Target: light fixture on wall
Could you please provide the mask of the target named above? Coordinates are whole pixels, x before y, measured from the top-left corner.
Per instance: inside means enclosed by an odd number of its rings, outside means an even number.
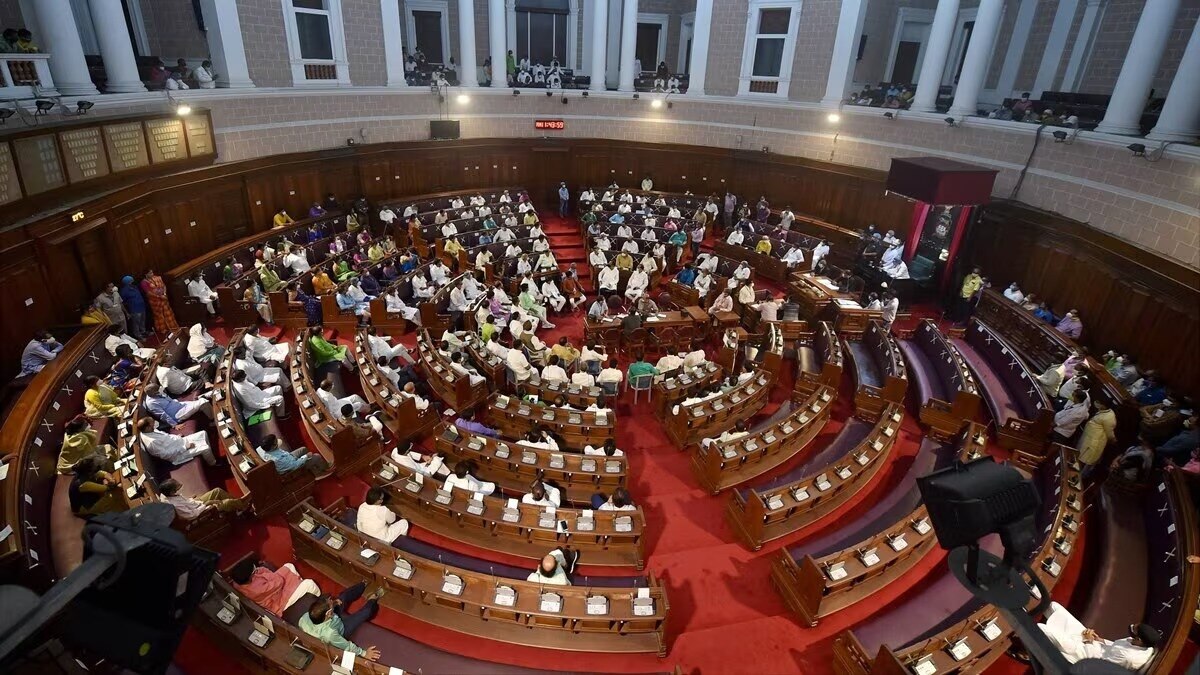
[[[553,92],[549,90],[548,89],[545,93],[546,97],[549,98],[553,96]]]
[[[1056,143],[1064,143],[1068,145],[1073,143],[1080,132],[1080,129],[1076,128],[1069,133],[1064,130],[1056,130],[1052,132],[1054,138]]]
[[[582,93],[582,97],[584,98],[588,98],[589,96],[589,92],[586,90],[585,89]]]
[[[827,122],[834,124],[840,122],[841,116],[837,113],[829,113],[826,117]]]
[[[632,97],[635,101],[640,99],[640,94],[638,93],[634,93]]]
[[[12,108],[0,108],[0,125],[6,125],[6,120],[14,115],[16,111]]]
[[[662,100],[658,99],[653,99],[650,104],[652,108],[657,109],[661,108],[663,104]]]
[[[883,113],[883,117],[889,120],[893,121],[898,118],[899,115],[898,112],[893,112],[889,111]]]
[[[517,88],[513,88],[512,91],[512,95],[515,97],[520,95],[521,91]]]
[[[1145,155],[1146,150],[1146,146],[1141,143],[1134,143],[1127,146],[1127,149],[1131,151],[1134,157],[1140,157]]]
[[[77,106],[76,113],[80,115],[84,114],[94,106],[94,102],[83,100],[77,101]]]
[[[459,94],[456,99],[457,103],[461,105],[468,104],[471,100],[469,95],[465,94]]]
[[[948,126],[953,127],[959,126],[956,119],[952,117],[947,117],[943,120]]]
[[[35,117],[47,115],[54,107],[57,103],[55,101],[43,99],[40,99],[35,102],[36,111],[35,109]]]
[[[1141,157],[1150,162],[1155,162],[1161,159],[1167,147],[1175,142],[1163,142],[1156,148],[1148,152],[1144,143],[1132,143],[1126,147],[1132,152],[1134,157]]]
[[[563,105],[569,105],[569,100],[565,93],[562,96],[561,101]]]
[[[181,116],[185,116],[189,115],[192,111],[191,107],[188,104],[180,102],[177,106],[175,111],[177,115]]]

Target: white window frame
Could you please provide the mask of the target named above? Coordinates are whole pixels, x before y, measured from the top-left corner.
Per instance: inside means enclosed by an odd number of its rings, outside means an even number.
[[[787,98],[792,74],[799,24],[803,2],[799,0],[751,0],[749,4],[739,82],[739,96],[774,99]],[[777,78],[753,76],[753,62],[757,44],[759,23],[761,10],[790,9],[788,32],[785,37],[780,74]],[[750,92],[751,81],[778,81],[777,89],[775,93]]]
[[[451,55],[451,50],[449,28],[449,6],[447,0],[404,0],[405,10],[407,46],[410,52],[416,49],[417,42],[415,31],[415,11],[435,12],[440,14],[443,52],[440,56],[440,61],[434,59],[432,55],[426,54],[426,58],[431,62],[447,64]]]
[[[677,65],[674,73],[690,73],[690,64],[688,60],[687,44],[689,40],[694,40],[695,18],[695,11],[681,14],[680,21],[680,33],[678,46]]]
[[[670,19],[669,15],[664,13],[639,13],[637,17],[637,24],[656,24],[660,26],[660,30],[658,42],[656,50],[656,58],[654,64],[642,64],[645,71],[654,71],[659,63],[666,60],[666,51],[668,40],[669,21]]]
[[[294,87],[318,88],[346,87],[351,85],[345,43],[342,13],[342,0],[323,0],[329,9],[323,11],[295,8],[290,0],[280,0],[283,13]],[[333,59],[303,59],[301,55],[296,18],[296,13],[325,14],[328,18]],[[305,65],[334,65],[336,74],[336,79],[307,79],[305,72]]]
[[[888,57],[886,68],[883,73],[882,80],[890,80],[895,63],[898,48],[905,24],[926,24],[930,28],[926,31],[917,55],[916,67],[912,84],[917,84],[925,54],[929,41],[935,11],[931,9],[923,9],[910,7],[899,8]]]

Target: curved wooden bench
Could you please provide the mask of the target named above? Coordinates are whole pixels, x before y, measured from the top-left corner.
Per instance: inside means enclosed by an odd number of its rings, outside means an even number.
[[[560,488],[565,503],[590,504],[591,497],[598,491],[609,493],[627,483],[628,463],[625,456],[586,456],[576,453],[551,450],[529,446],[521,442],[490,438],[456,426],[445,426],[435,434],[435,448],[447,457],[447,466],[452,467],[457,460],[474,460],[478,466],[481,478],[493,482],[510,495],[521,496],[529,492],[530,486],[540,473]]]
[[[406,305],[419,311],[419,304],[412,291],[412,280],[418,273],[427,276],[430,262],[426,262],[418,266],[409,272],[402,275],[394,281],[381,289],[381,295],[369,302],[369,306],[372,318],[372,324],[381,332],[389,335],[396,336],[404,334],[419,325],[404,318],[401,314],[388,312],[384,295],[395,290],[397,295]]]
[[[639,590],[632,587],[597,587],[556,586],[549,590],[538,584],[510,578],[502,581],[516,593],[513,604],[496,603],[497,577],[450,565],[396,549],[354,531],[309,503],[299,505],[288,516],[294,548],[301,558],[338,583],[349,584],[365,578],[374,579],[389,589],[381,604],[408,616],[450,630],[498,641],[545,648],[616,653],[666,653],[665,624],[669,609],[664,586],[651,574],[645,582],[653,605],[645,616],[634,612],[633,601]],[[586,604],[589,597],[604,597],[607,610],[603,615],[588,615]],[[547,611],[541,603],[543,591],[556,593],[560,603],[558,611]],[[457,587],[457,593],[448,591],[450,576]],[[406,579],[396,575],[396,567],[405,568]],[[330,530],[318,539],[316,526]],[[330,542],[340,539],[343,543],[336,550]]]
[[[518,393],[523,396],[534,396],[543,403],[552,404],[561,396],[565,397],[568,405],[581,410],[597,404],[598,399],[604,392],[600,386],[584,387],[569,382],[542,382],[535,369],[531,375],[530,379],[520,383]]]
[[[704,438],[713,437],[758,413],[767,401],[773,381],[781,360],[778,354],[768,354],[768,361],[744,382],[715,398],[687,406],[680,406],[680,412],[668,414],[666,421],[666,432],[676,446],[684,448],[699,442]]]
[[[885,622],[888,627],[914,636],[904,648],[892,649],[882,640],[875,655],[851,630],[841,633],[834,642],[834,670],[841,675],[890,675],[911,672],[922,663],[928,663],[940,674],[968,675],[982,673],[1005,653],[1011,641],[1012,628],[994,608],[978,601],[951,575],[946,574],[935,585],[872,618],[875,623]],[[1048,590],[1052,591],[1058,577],[1047,570],[1044,561],[1051,561],[1060,570],[1066,568],[1074,549],[1082,519],[1082,491],[1075,486],[1078,482],[1078,467],[1072,463],[1073,450],[1056,444],[1057,458],[1039,471],[1043,503],[1037,526],[1043,538],[1031,561],[1031,566]],[[962,605],[948,616],[943,612],[935,613],[935,625],[927,626],[928,612],[923,609],[915,611],[915,621],[897,615],[927,603],[926,595],[942,587],[954,590],[956,596],[964,598]],[[999,549],[997,538],[992,537],[984,547]],[[1031,597],[1027,610],[1037,605],[1037,599]],[[951,647],[959,652],[957,656],[950,654]]]
[[[724,380],[726,373],[720,365],[711,361],[706,362],[687,372],[682,372],[672,377],[665,378],[653,384],[653,398],[656,417],[663,421],[677,403]]]
[[[380,455],[379,438],[373,434],[367,437],[360,443],[347,423],[332,416],[316,394],[317,387],[326,373],[333,375],[334,384],[333,393],[340,398],[345,395],[341,379],[342,375],[340,361],[325,365],[320,371],[311,366],[307,343],[311,332],[309,328],[298,332],[291,354],[290,369],[294,394],[297,404],[297,413],[301,415],[309,438],[314,447],[309,449],[320,453],[339,477],[355,473],[366,466]]]
[[[225,451],[235,480],[250,500],[256,515],[261,518],[284,512],[312,495],[315,483],[313,472],[303,468],[280,474],[273,463],[262,459],[256,450],[265,436],[274,435],[279,439],[281,448],[291,449],[276,419],[261,422],[248,429],[243,422],[244,416],[232,388],[231,374],[234,359],[232,346],[240,344],[246,332],[243,328],[231,337],[226,355],[219,365],[214,381],[213,407],[216,419],[218,443]]]
[[[932,436],[944,440],[953,437],[961,428],[963,423],[974,420],[978,414],[980,402],[979,388],[973,375],[955,346],[943,335],[932,320],[925,318],[914,332],[910,340],[899,342],[918,387],[918,402],[920,406],[920,420],[929,426]]]
[[[814,330],[801,338],[796,347],[798,370],[795,382],[795,389],[799,394],[807,396],[821,386],[833,387],[836,391],[840,386],[844,364],[843,346],[829,321],[819,321],[814,326]]]
[[[759,550],[765,542],[793,533],[833,512],[867,487],[889,459],[903,420],[903,408],[893,403],[887,407],[871,432],[844,457],[836,459],[828,465],[811,470],[802,478],[768,488],[734,491],[725,513],[735,532],[753,550]]]
[[[693,449],[691,459],[693,472],[703,488],[714,494],[754,479],[792,460],[803,452],[828,421],[836,391],[828,387],[820,387],[806,398],[782,406],[780,411],[744,437],[728,442],[716,442],[706,447],[702,443]]]
[[[494,395],[488,403],[488,419],[507,438],[520,438],[536,427],[547,428],[560,436],[566,449],[581,451],[587,444],[599,448],[608,438],[615,438],[616,418],[614,410],[610,409],[606,412],[566,410],[540,404],[527,403],[505,395]]]
[[[847,348],[857,373],[857,390],[855,396],[856,415],[873,422],[888,404],[903,404],[908,384],[907,367],[896,340],[877,320],[870,320],[861,341],[848,341]]]
[[[384,424],[391,432],[398,442],[423,435],[439,422],[439,416],[436,410],[431,406],[422,411],[418,410],[415,401],[400,390],[390,379],[379,372],[377,363],[370,349],[365,330],[360,330],[355,335],[354,351],[361,385],[365,399],[385,412]]]
[[[467,410],[482,404],[489,394],[487,381],[472,384],[470,376],[456,372],[452,367],[452,363],[438,352],[434,345],[430,331],[423,327],[417,334],[417,365],[430,388],[449,407],[459,411]]]
[[[815,626],[819,619],[869,598],[872,594],[900,578],[922,560],[936,544],[936,536],[928,522],[925,507],[920,504],[893,522],[873,531],[863,539],[823,555],[803,554],[798,557],[787,549],[772,563],[771,574],[772,585],[783,597],[788,607],[810,626]],[[959,461],[967,462],[982,455],[986,446],[986,429],[981,425],[967,422],[959,435],[957,457]],[[915,476],[910,489],[916,493]]]

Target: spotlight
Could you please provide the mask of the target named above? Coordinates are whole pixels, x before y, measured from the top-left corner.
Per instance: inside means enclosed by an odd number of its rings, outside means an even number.
[[[657,109],[662,107],[662,101],[657,99],[651,101],[651,107]]]
[[[465,94],[459,94],[456,99],[457,103],[464,105],[470,102],[470,96]]]
[[[1127,146],[1127,149],[1131,151],[1135,157],[1140,157],[1145,155],[1146,149],[1146,145],[1139,143],[1134,143]]]
[[[190,114],[192,110],[189,105],[184,103],[180,103],[176,108],[177,115],[181,116],[185,116]]]
[[[589,96],[589,92],[586,90],[585,89],[582,93],[582,97],[585,98],[586,98]]]
[[[48,114],[54,107],[56,105],[54,101],[48,100],[40,99],[35,102],[36,107],[35,116],[42,116]]]
[[[545,93],[546,97],[549,98],[553,96],[553,92],[548,90]]]
[[[512,91],[512,95],[515,97],[520,95],[521,93],[519,89],[515,88]]]
[[[895,113],[891,112],[887,112],[883,113],[883,115],[886,119],[893,120],[895,119]]]
[[[356,145],[356,142],[354,138],[347,138],[346,142],[347,146],[352,147]]]
[[[562,105],[566,105],[570,102],[569,101],[568,97],[564,94],[561,99]]]
[[[11,117],[15,114],[15,109],[9,108],[0,108],[0,125],[6,124],[6,120]]]
[[[1067,132],[1060,130],[1055,130],[1052,134],[1056,142],[1060,143],[1065,141],[1067,137]]]
[[[836,113],[831,113],[827,115],[827,121],[830,123],[838,123],[840,120],[840,115]]]
[[[957,121],[952,117],[947,117],[943,120],[949,125],[947,126],[953,127],[957,126]]]
[[[1041,501],[1031,482],[1010,466],[997,464],[992,457],[984,457],[965,464],[959,463],[919,478],[917,484],[926,506],[940,545],[948,550],[977,544],[978,540],[992,533],[999,533],[1008,555],[1020,560],[1033,547],[1034,515]]]
[[[77,103],[77,114],[84,114],[94,106],[93,102],[85,100],[79,100]]]
[[[640,98],[640,94],[638,93],[634,93],[633,96],[633,100],[639,100]]]

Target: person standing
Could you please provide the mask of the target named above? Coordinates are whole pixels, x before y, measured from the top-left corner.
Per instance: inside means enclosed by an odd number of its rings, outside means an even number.
[[[559,216],[566,218],[569,212],[569,204],[570,194],[565,182],[561,182],[558,191],[558,195],[560,203],[559,210]]]
[[[127,275],[122,278],[122,284],[119,293],[124,305],[124,309],[128,315],[128,326],[130,334],[137,340],[142,340],[145,336],[146,302],[140,290],[134,285],[134,277]]]
[[[96,306],[102,310],[108,318],[112,325],[119,326],[121,334],[128,332],[126,315],[121,297],[115,284],[109,282],[105,287],[104,291],[99,294],[95,301]]]
[[[1082,479],[1086,480],[1101,460],[1105,450],[1109,444],[1116,441],[1115,429],[1117,421],[1115,414],[1103,400],[1097,399],[1093,403],[1097,411],[1086,422],[1077,445],[1079,461],[1084,465],[1081,474]]]
[[[167,296],[166,286],[160,275],[155,274],[154,269],[148,269],[140,285],[143,293],[149,304],[153,316],[154,330],[164,336],[179,328]]]
[[[983,287],[983,280],[981,276],[981,269],[975,266],[972,270],[963,280],[959,295],[956,299],[957,305],[956,320],[964,323],[969,319],[975,296]]]

